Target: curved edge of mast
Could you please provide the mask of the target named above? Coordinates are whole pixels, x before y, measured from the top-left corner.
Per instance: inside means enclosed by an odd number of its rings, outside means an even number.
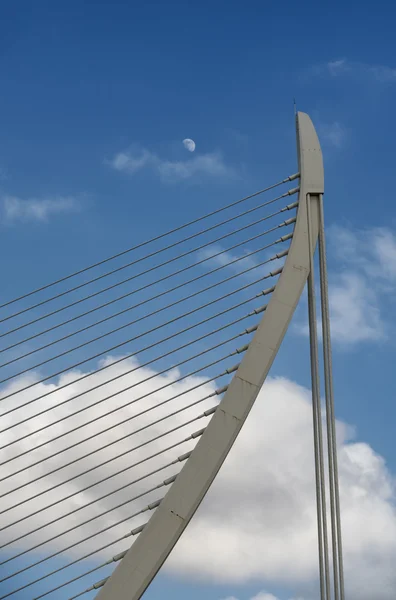
[[[307,280],[310,262],[308,238],[308,230],[312,237],[312,249],[316,246],[318,234],[318,200],[324,189],[324,175],[321,149],[315,129],[308,115],[299,112],[296,117],[298,158],[300,177],[299,205],[292,243],[283,269],[264,315],[243,359],[209,424],[177,478],[140,535],[96,596],[96,600],[139,600],[169,555],[199,506],[228,454],[260,391],[286,332]],[[311,222],[308,228],[307,201],[311,204]]]

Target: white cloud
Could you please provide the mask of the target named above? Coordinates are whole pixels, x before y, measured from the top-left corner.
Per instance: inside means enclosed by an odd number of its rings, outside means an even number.
[[[241,584],[263,582],[266,586],[283,584],[295,588],[295,593],[311,598],[317,597],[312,584],[317,577],[317,546],[312,448],[312,417],[309,391],[285,379],[272,379],[265,384],[251,415],[207,498],[166,565],[171,572],[227,584]],[[383,460],[367,444],[349,441],[350,430],[339,421],[338,428],[340,479],[347,596],[353,600],[391,600],[394,596],[396,576],[392,565],[396,558],[396,520],[394,482]]]
[[[212,489],[165,566],[168,571],[179,576],[238,584],[250,582],[266,586],[284,584],[311,600],[317,574],[316,521],[315,512],[311,400],[309,391],[287,379],[269,379],[260,394],[255,407]],[[84,396],[84,402],[91,404],[108,394],[137,383],[134,389],[116,396],[109,402],[67,420],[21,443],[17,451],[29,450],[28,454],[0,468],[1,478],[50,453],[51,445],[34,451],[35,444],[67,431],[91,418],[169,383],[170,387],[58,441],[56,450],[94,434],[92,439],[68,453],[62,454],[2,483],[2,493],[43,474],[46,478],[2,499],[2,508],[10,506],[10,513],[0,516],[0,528],[38,508],[37,515],[2,532],[2,543],[49,521],[161,466],[193,447],[192,441],[133,469],[131,464],[187,436],[204,425],[202,420],[100,468],[65,484],[20,507],[14,504],[121,453],[200,414],[215,402],[211,399],[133,436],[136,429],[213,392],[214,386],[196,377],[176,384],[177,372],[141,383],[156,371],[144,368]],[[351,428],[338,421],[339,461],[347,589],[350,600],[392,600],[396,584],[396,522],[394,482],[383,459],[366,444],[351,441]],[[65,399],[137,365],[136,360],[128,360],[86,380],[54,393],[46,399],[1,419],[2,428],[31,415],[29,423],[2,435],[2,444],[21,434],[51,422],[80,408],[81,398],[42,416],[33,418],[39,409],[56,405]],[[154,486],[177,471],[168,469],[49,526],[15,545],[14,551],[63,533],[66,528],[81,522]],[[46,545],[40,552],[40,557],[84,537],[133,513],[163,495],[157,490]],[[137,516],[73,549],[70,558],[78,557],[125,534],[146,520]],[[80,373],[71,373],[62,377],[57,384],[42,384],[0,404],[2,411],[74,379]],[[152,412],[136,416],[141,411],[190,388],[201,382],[202,387]],[[96,448],[100,451],[50,476],[49,471]],[[82,488],[124,467],[127,471],[81,494]],[[131,538],[100,553],[99,560],[106,559],[129,546]],[[134,415],[135,419],[103,435],[97,435],[104,428]],[[79,494],[50,509],[42,510],[46,505],[75,492]],[[3,390],[11,391],[38,376],[31,374]],[[3,460],[15,456],[16,448],[12,446],[2,454]],[[103,448],[110,441],[118,442],[109,448]]]
[[[1,463],[27,450],[28,454],[0,467],[0,479],[42,458],[93,435],[91,440],[2,482],[0,495],[42,475],[46,477],[0,500],[1,511],[10,507],[9,513],[0,515],[0,528],[39,509],[38,514],[2,532],[0,545],[94,499],[170,462],[193,447],[196,440],[184,443],[132,469],[134,463],[186,438],[190,434],[205,426],[207,419],[203,418],[170,434],[164,439],[158,439],[135,451],[132,448],[174,427],[185,423],[216,403],[217,396],[207,400],[139,433],[133,433],[138,429],[213,392],[214,385],[197,376],[178,383],[173,382],[182,375],[175,369],[162,376],[146,367],[125,375],[126,371],[136,368],[140,364],[130,359],[57,392],[58,387],[76,379],[82,373],[74,372],[62,376],[56,384],[41,384],[5,400],[4,395],[38,380],[38,374],[30,373],[3,389],[0,410],[0,428],[4,429],[27,418],[31,420],[2,434],[2,445],[70,414],[85,405],[89,405],[110,394],[130,386],[134,387],[91,409],[63,421],[2,451]],[[13,549],[13,553],[56,535],[60,536],[65,529],[82,522],[156,485],[179,470],[180,462],[144,480],[111,496],[28,537],[25,543],[19,541]],[[163,490],[157,489],[133,503],[125,506],[46,545],[43,550],[44,555],[70,544],[137,511],[163,495]],[[79,556],[123,535],[146,520],[148,515],[143,515],[134,519],[129,519],[111,531],[82,544],[71,552]],[[145,394],[151,395],[51,444],[35,450],[37,445],[84,423]],[[39,493],[124,452],[124,456],[18,507],[16,503]],[[124,376],[109,384],[59,407],[61,402],[117,375]],[[4,417],[4,412],[52,390],[56,393]],[[94,450],[99,452],[47,477],[50,471]],[[80,489],[122,469],[126,471],[82,493]],[[126,548],[133,539],[128,539],[109,548],[106,556],[111,556]],[[170,403],[139,416],[137,414],[178,394],[182,395]],[[130,421],[100,436],[99,431],[131,417]],[[47,505],[74,493],[78,494],[52,508],[41,510]],[[36,417],[37,412],[56,405],[57,409]],[[112,363],[112,358],[107,358],[99,366]],[[106,449],[102,447],[109,442],[115,443]],[[200,384],[200,388],[189,392],[192,387]],[[7,569],[10,573],[16,568],[11,565]],[[169,384],[167,388],[160,391],[155,390]],[[152,376],[151,381],[139,382]],[[30,563],[38,556],[32,555]],[[29,577],[34,578],[34,568]]]
[[[17,222],[27,222],[31,221],[44,222],[48,221],[50,217],[58,214],[74,212],[80,209],[80,203],[73,197],[64,197],[60,196],[52,198],[32,198],[24,200],[15,196],[7,195],[2,197],[1,202],[1,220],[3,224],[13,224]]]
[[[276,596],[272,594],[264,591],[260,591],[260,592],[251,598],[250,600],[281,600]],[[300,597],[298,598],[291,598],[288,600],[304,600],[304,599]],[[238,600],[235,598],[230,598],[232,599],[227,599],[230,600]]]
[[[251,600],[279,600],[278,598],[273,595],[273,594],[262,591],[260,591],[260,592],[250,599]],[[233,600],[238,600],[235,598],[233,598]]]
[[[384,65],[372,65],[365,63],[354,61],[350,61],[344,58],[343,59],[335,60],[317,66],[313,68],[312,72],[317,75],[328,75],[335,78],[337,77],[346,76],[375,81],[382,83],[389,83],[396,82],[396,68],[391,67]]]
[[[279,600],[279,598],[278,598],[272,594],[262,591],[261,591],[253,597],[250,598],[250,600]],[[238,600],[236,597],[232,596],[233,597],[228,597],[223,600]]]
[[[392,284],[396,284],[396,234],[388,228],[368,228],[364,230],[353,230],[342,227],[333,226],[330,230],[329,240],[331,245],[331,249],[337,258],[345,266],[350,265],[362,272],[369,278],[376,281],[376,285],[381,283],[385,285]]]
[[[353,272],[334,274],[330,277],[329,294],[329,299],[331,319],[331,333],[333,341],[347,348],[361,342],[377,341],[387,339],[386,326],[381,315],[379,300],[374,290],[369,286],[366,278]],[[296,324],[295,330],[307,336],[309,332],[307,321],[302,324]],[[318,332],[321,336],[321,324],[318,320]],[[319,287],[317,293],[319,294]]]
[[[260,591],[260,592],[249,599],[250,600],[281,600],[281,599],[274,595],[268,592],[264,591]],[[305,600],[300,595],[297,599],[297,597],[290,598],[287,600]],[[233,596],[229,596],[231,597],[224,598],[223,600],[237,600],[239,599]]]
[[[331,329],[333,337],[339,342],[346,344],[352,344],[364,341],[374,341],[386,339],[385,325],[382,319],[379,303],[376,294],[365,278],[357,274],[351,273],[343,273],[333,279],[330,289]]]
[[[171,182],[190,179],[194,177],[206,176],[217,177],[231,177],[235,176],[235,172],[233,168],[225,164],[222,154],[218,152],[197,155],[191,158],[184,160],[166,160],[145,149],[139,150],[134,149],[127,151],[121,152],[117,154],[110,160],[105,161],[109,166],[118,171],[128,173],[132,175],[144,169],[149,169],[159,177],[162,181]]]
[[[265,592],[261,591],[263,592],[260,592],[251,599],[252,600],[280,600],[272,594]]]
[[[334,227],[329,228],[329,242],[330,256],[336,258],[339,266],[337,270],[330,271],[329,280],[329,294],[332,338],[345,346],[350,346],[360,342],[385,340],[388,336],[389,326],[385,319],[383,305],[390,293],[396,294],[396,234],[388,228],[373,228],[355,231],[344,227]],[[304,317],[304,324],[296,324],[296,330],[307,335],[308,327]]]

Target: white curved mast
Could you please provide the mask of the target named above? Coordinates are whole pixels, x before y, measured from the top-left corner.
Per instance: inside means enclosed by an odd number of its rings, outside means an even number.
[[[139,600],[172,550],[200,504],[229,452],[260,391],[286,332],[309,275],[312,255],[317,242],[319,227],[319,207],[324,188],[322,153],[316,132],[308,115],[298,112],[297,117],[297,141],[300,178],[299,205],[292,243],[283,269],[258,329],[241,363],[212,419],[175,482],[139,536],[113,573],[97,594],[97,600]],[[311,244],[308,238],[308,231],[311,236]]]

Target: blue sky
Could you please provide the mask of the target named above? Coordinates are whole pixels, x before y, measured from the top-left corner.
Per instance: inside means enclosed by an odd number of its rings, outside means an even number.
[[[355,428],[355,442],[367,445],[387,462],[383,476],[393,483],[396,466],[394,427],[396,417],[394,371],[396,310],[396,214],[394,196],[396,70],[394,28],[396,9],[387,1],[367,7],[358,2],[322,4],[318,3],[208,2],[91,2],[82,0],[25,2],[17,0],[1,3],[0,16],[1,127],[0,132],[0,194],[1,296],[4,300],[128,247],[289,175],[296,170],[293,98],[299,110],[309,113],[319,133],[325,158],[326,195],[325,202],[333,317],[334,369],[337,417]],[[264,590],[282,600],[308,593],[301,582],[248,573],[242,582],[215,580],[203,570],[186,582],[174,569],[161,575],[145,596],[149,600],[165,596],[249,600]],[[303,301],[272,372],[302,386],[309,386],[309,370]],[[186,137],[196,140],[196,152],[190,155],[180,142]],[[396,499],[390,492],[388,509]],[[382,549],[377,560],[386,562]]]

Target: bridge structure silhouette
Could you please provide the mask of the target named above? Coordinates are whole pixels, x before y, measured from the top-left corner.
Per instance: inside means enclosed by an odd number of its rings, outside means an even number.
[[[211,486],[245,422],[272,365],[306,285],[308,290],[318,542],[318,585],[321,600],[345,599],[331,356],[330,326],[323,211],[324,176],[321,149],[313,124],[305,113],[296,113],[298,171],[284,179],[164,233],[1,304],[0,391],[0,600],[29,598],[139,600],[156,577]],[[315,251],[319,250],[320,317],[316,314]],[[323,352],[325,412],[321,404],[320,348]],[[322,345],[318,343],[318,321],[322,329]]]

